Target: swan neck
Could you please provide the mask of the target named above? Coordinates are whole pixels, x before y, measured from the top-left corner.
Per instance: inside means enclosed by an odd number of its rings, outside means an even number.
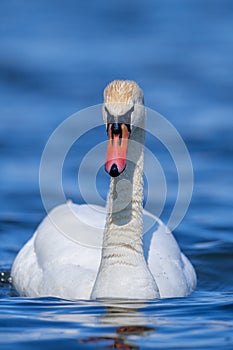
[[[139,128],[135,128],[132,133],[129,142],[126,167],[123,173],[119,176],[115,178],[111,178],[106,223],[104,233],[104,247],[111,246],[115,243],[119,246],[121,244],[137,245],[141,246],[142,230],[143,191],[143,176],[144,150],[144,141],[145,133],[144,129]]]
[[[100,265],[94,286],[91,295],[92,298],[114,298],[147,299],[152,299],[159,296],[158,289],[154,279],[149,270],[144,256],[142,240],[143,224],[142,220],[143,202],[143,166],[144,156],[143,152],[144,138],[144,130],[137,128],[132,132],[128,148],[127,163],[125,170],[120,176],[111,179],[106,221],[104,232],[102,254]]]

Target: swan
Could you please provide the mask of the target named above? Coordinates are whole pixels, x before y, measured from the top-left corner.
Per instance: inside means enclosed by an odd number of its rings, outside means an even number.
[[[145,113],[143,92],[136,82],[127,80],[115,80],[108,84],[104,91],[104,101],[102,110],[108,136],[105,170],[111,175],[109,195],[106,208],[92,205],[81,205],[75,204],[70,201],[54,208],[43,220],[32,237],[20,251],[14,260],[11,273],[13,284],[19,295],[31,297],[52,296],[67,299],[106,299],[110,298],[147,300],[156,298],[179,297],[185,297],[196,288],[196,275],[195,270],[188,258],[182,253],[174,237],[167,227],[156,217],[143,209],[143,174],[145,126]],[[80,245],[74,238],[76,233],[94,237],[95,246]],[[143,235],[143,226],[145,221],[152,218],[155,223],[154,229],[147,234]]]

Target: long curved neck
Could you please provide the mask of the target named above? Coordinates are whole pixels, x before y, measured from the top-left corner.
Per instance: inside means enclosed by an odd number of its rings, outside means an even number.
[[[145,132],[143,128],[135,128],[131,135],[128,149],[127,162],[126,168],[122,174],[115,178],[111,178],[106,221],[104,232],[102,257],[104,258],[110,254],[110,250],[114,250],[117,245],[118,253],[120,247],[128,247],[133,249],[139,253],[142,253],[142,234],[143,226],[142,222],[143,198],[143,173],[144,153],[143,149],[144,145]]]
[[[148,268],[143,252],[142,238],[143,226],[142,212],[143,210],[143,183],[144,143],[145,133],[144,129],[136,128],[131,135],[131,139],[129,143],[126,168],[120,176],[111,179],[109,198],[107,208],[106,224],[104,230],[103,244],[101,262],[91,295],[91,298],[113,298],[146,299],[152,299],[159,296],[157,285]]]

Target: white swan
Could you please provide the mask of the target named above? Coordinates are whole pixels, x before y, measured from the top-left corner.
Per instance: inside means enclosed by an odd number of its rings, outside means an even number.
[[[176,241],[165,225],[157,218],[144,211],[142,206],[143,194],[144,125],[145,117],[142,89],[133,81],[113,81],[106,88],[104,92],[103,117],[106,125],[109,139],[105,167],[111,178],[109,197],[106,214],[102,214],[104,209],[96,206],[79,205],[69,202],[53,209],[50,213],[42,222],[33,236],[25,245],[18,254],[13,264],[12,271],[13,284],[20,295],[33,297],[42,296],[53,296],[69,299],[92,299],[105,298],[148,299],[168,297],[179,297],[188,295],[196,286],[196,273],[190,262],[180,250]],[[77,234],[82,235],[92,236],[97,248],[80,245],[72,238]],[[143,235],[143,221],[153,218],[157,224],[156,230]]]

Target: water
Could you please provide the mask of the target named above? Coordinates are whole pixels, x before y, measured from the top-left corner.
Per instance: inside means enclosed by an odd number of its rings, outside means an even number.
[[[1,313],[0,318],[1,330],[0,349],[23,349],[27,348],[62,349],[119,347],[127,349],[143,348],[166,348],[170,349],[191,348],[229,349],[233,348],[232,321],[233,288],[232,283],[232,245],[233,215],[232,211],[233,157],[232,131],[233,127],[232,36],[233,26],[231,1],[151,1],[115,1],[81,2],[69,0],[64,4],[54,1],[47,2],[39,1],[1,1],[0,17],[1,52],[0,59],[0,114],[1,118],[0,129],[1,170],[0,177],[1,200],[0,207],[1,224],[0,271],[9,271],[13,260],[20,248],[29,237],[45,214],[39,193],[38,176],[41,153],[50,134],[59,123],[77,110],[102,102],[102,88],[111,80],[117,78],[128,78],[137,80],[144,89],[147,106],[155,109],[167,117],[179,131],[187,145],[193,162],[195,177],[194,193],[189,210],[183,221],[175,231],[176,238],[195,266],[198,276],[197,290],[187,298],[158,300],[142,303],[107,303],[91,301],[68,301],[49,298],[33,299],[19,297],[8,283],[0,283]],[[77,188],[77,148],[70,153],[64,173],[64,185],[67,196],[75,201],[83,201]],[[174,189],[177,181],[163,148],[155,150],[169,180],[167,203],[161,217],[166,221],[174,204]],[[101,169],[96,180],[102,197],[106,197],[108,178]],[[93,139],[87,138],[78,146],[83,155],[92,145]],[[100,128],[96,135],[96,140],[105,140],[104,129]]]

